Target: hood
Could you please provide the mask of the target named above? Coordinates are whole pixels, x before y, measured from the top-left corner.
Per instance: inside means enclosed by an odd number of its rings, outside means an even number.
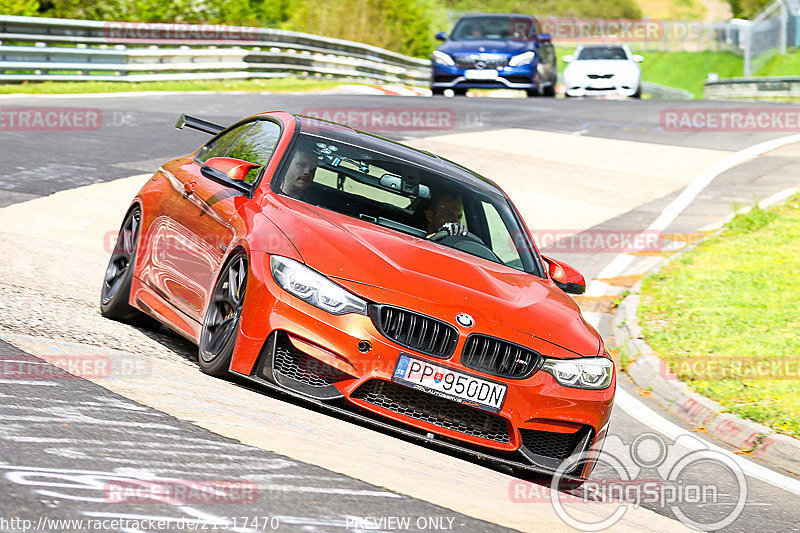
[[[493,334],[493,324],[504,330],[511,328],[535,337],[579,355],[597,355],[601,341],[595,330],[584,321],[576,304],[550,281],[469,255],[460,251],[323,209],[278,197],[273,207],[267,206],[264,214],[277,224],[294,245],[308,266],[338,281],[357,294],[374,301],[414,309],[452,324],[456,313],[468,313],[476,320],[476,332]],[[273,208],[290,201],[294,204],[288,208]],[[478,329],[482,325],[489,326],[488,330]]]
[[[593,74],[613,74],[617,75],[621,74],[638,73],[639,69],[638,64],[632,61],[624,60],[580,60],[569,63],[565,69],[565,75],[576,74],[580,75]]]
[[[495,53],[513,55],[519,54],[534,49],[533,43],[529,41],[509,40],[484,40],[452,41],[448,40],[437,49],[452,56],[456,56],[483,53]]]

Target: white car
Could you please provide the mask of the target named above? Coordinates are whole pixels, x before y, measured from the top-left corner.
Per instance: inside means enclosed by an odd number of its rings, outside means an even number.
[[[566,96],[615,95],[628,96],[636,98],[641,98],[641,69],[638,63],[644,60],[642,56],[633,54],[627,45],[592,44],[577,46],[574,55],[565,56],[563,60],[568,63],[564,71],[564,84],[566,88]]]

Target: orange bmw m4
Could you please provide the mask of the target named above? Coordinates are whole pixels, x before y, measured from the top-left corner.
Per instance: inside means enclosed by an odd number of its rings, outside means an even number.
[[[132,323],[148,315],[199,345],[199,367],[211,376],[237,375],[340,414],[483,460],[501,464],[523,475],[535,472],[581,480],[590,474],[608,426],[616,386],[614,365],[595,329],[586,323],[570,294],[585,291],[585,279],[568,265],[540,254],[521,216],[507,195],[492,181],[435,155],[335,123],[283,112],[269,112],[250,117],[226,127],[183,115],[177,125],[209,133],[212,139],[193,153],[164,163],[135,197],[125,217],[102,284],[101,309],[105,317]]]

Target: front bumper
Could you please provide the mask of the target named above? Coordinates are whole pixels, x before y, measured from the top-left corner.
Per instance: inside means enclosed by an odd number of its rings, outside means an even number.
[[[267,269],[261,272],[259,283],[249,285],[231,370],[255,380],[299,394],[310,400],[343,408],[378,423],[424,439],[542,472],[553,473],[567,456],[580,452],[599,453],[613,404],[615,379],[607,389],[596,391],[567,388],[560,385],[546,372],[540,371],[525,379],[505,379],[460,365],[460,354],[468,335],[476,330],[461,331],[453,354],[446,358],[433,357],[402,347],[380,333],[370,317],[354,314],[338,316],[332,315],[292,297],[276,285]],[[393,383],[392,378],[400,354],[408,354],[460,372],[504,383],[509,387],[500,413],[494,414]],[[479,332],[503,338],[511,333],[498,324],[493,330]],[[570,474],[586,478],[594,465],[589,464]],[[263,262],[253,259],[254,271],[262,270]],[[257,312],[247,312],[252,298],[258,307]]]
[[[535,67],[529,64],[516,67],[504,67],[496,69],[486,69],[487,73],[493,70],[498,73],[496,78],[489,80],[479,80],[467,78],[466,69],[455,66],[447,66],[434,64],[431,80],[431,89],[480,88],[484,89],[501,88],[528,90],[537,89],[539,85]]]
[[[591,96],[614,95],[629,97],[637,93],[639,87],[639,83],[617,82],[606,84],[593,84],[589,82],[581,82],[566,85],[566,95],[572,97]]]

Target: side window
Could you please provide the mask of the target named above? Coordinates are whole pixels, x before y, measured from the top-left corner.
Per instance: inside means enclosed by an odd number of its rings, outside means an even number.
[[[491,249],[506,265],[518,269],[523,269],[522,261],[516,246],[509,234],[508,229],[501,216],[493,204],[485,202],[481,202],[484,212],[491,240]]]
[[[199,154],[197,159],[202,163],[213,157],[229,157],[239,159],[260,165],[261,166],[250,170],[245,180],[249,184],[254,183],[262,169],[269,161],[277,145],[280,135],[280,126],[273,122],[265,120],[259,120],[243,124],[226,133],[213,141]]]
[[[208,143],[198,155],[197,160],[202,163],[213,157],[225,157],[231,147],[246,130],[252,126],[252,123],[246,123],[235,128],[227,132]]]
[[[227,153],[227,157],[235,158],[260,165],[260,167],[251,169],[247,176],[245,181],[251,184],[255,182],[262,168],[268,164],[280,138],[280,126],[276,123],[266,120],[258,120],[239,139]]]

